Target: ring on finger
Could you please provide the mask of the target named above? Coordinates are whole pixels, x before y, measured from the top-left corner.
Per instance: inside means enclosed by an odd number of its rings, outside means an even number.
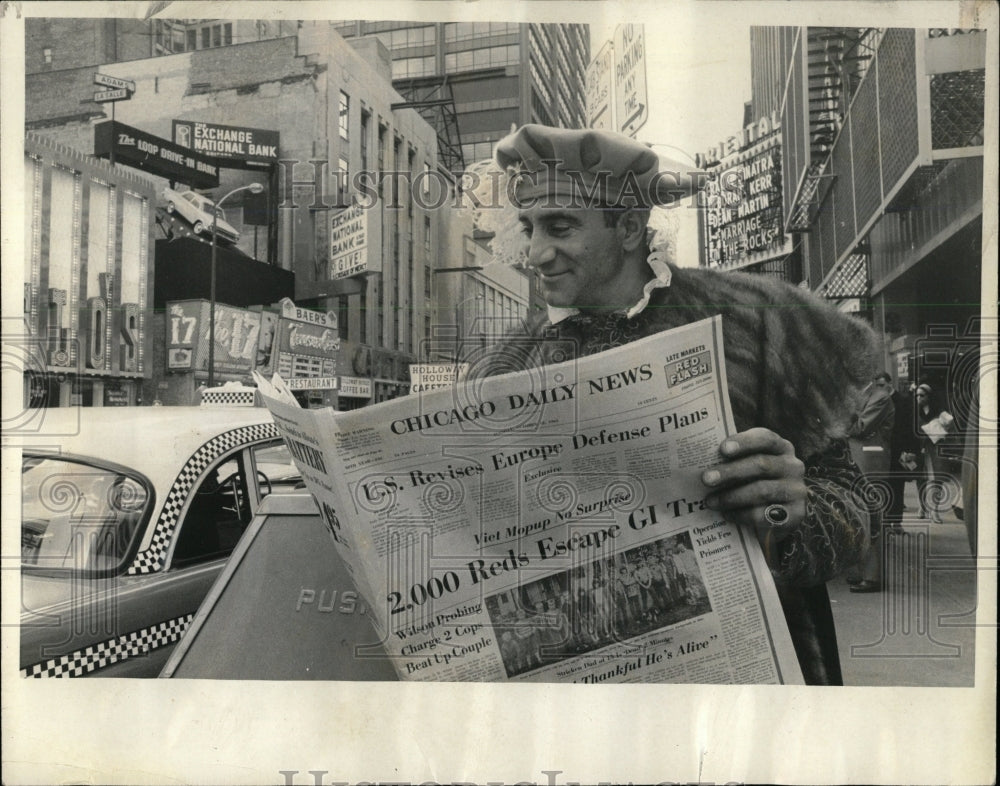
[[[780,527],[788,523],[790,516],[788,509],[784,505],[778,504],[771,504],[766,507],[763,514],[766,522],[771,526],[776,527]]]

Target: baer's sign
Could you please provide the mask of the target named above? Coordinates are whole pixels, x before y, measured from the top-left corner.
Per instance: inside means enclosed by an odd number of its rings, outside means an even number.
[[[280,135],[278,131],[186,120],[173,120],[173,141],[177,144],[204,155],[227,161],[237,161],[247,164],[270,165],[277,163]]]
[[[100,157],[110,156],[113,151],[115,160],[173,181],[177,181],[195,188],[213,188],[219,186],[219,168],[215,161],[205,156],[174,144],[170,141],[116,121],[106,121],[97,124],[94,129],[94,155]]]

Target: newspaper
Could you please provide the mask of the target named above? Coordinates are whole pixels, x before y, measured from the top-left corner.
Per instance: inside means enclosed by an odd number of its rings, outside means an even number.
[[[712,318],[575,361],[465,383],[345,413],[300,409],[280,377],[257,382],[360,592],[367,597],[384,637],[381,645],[357,656],[389,654],[402,679],[460,681],[747,683],[801,683],[802,678],[771,576],[754,535],[705,508],[700,473],[718,460],[718,445],[734,431],[723,361],[720,318]]]

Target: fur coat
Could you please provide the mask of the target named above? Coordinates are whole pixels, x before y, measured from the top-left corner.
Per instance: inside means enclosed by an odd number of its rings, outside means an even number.
[[[825,583],[862,560],[868,546],[869,511],[866,504],[865,483],[850,455],[845,438],[876,367],[875,335],[863,322],[841,314],[809,292],[763,276],[674,267],[670,287],[654,290],[647,308],[629,320],[623,312],[590,312],[569,317],[553,327],[542,315],[525,325],[526,335],[510,335],[470,369],[470,377],[498,374],[563,360],[569,345],[581,356],[620,346],[649,335],[718,314],[722,315],[724,351],[731,404],[738,431],[757,426],[768,428],[789,440],[806,465],[807,511],[805,522],[773,549],[763,543],[807,683],[839,684],[841,679],[835,634]]]

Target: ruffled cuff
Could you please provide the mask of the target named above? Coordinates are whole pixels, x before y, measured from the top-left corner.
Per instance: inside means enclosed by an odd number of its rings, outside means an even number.
[[[805,482],[807,487],[806,515],[802,523],[774,546],[777,555],[769,561],[776,582],[789,586],[809,586],[824,583],[863,561],[870,543],[871,515],[865,494],[867,482],[852,459],[846,442],[838,439],[823,453],[806,462]]]

